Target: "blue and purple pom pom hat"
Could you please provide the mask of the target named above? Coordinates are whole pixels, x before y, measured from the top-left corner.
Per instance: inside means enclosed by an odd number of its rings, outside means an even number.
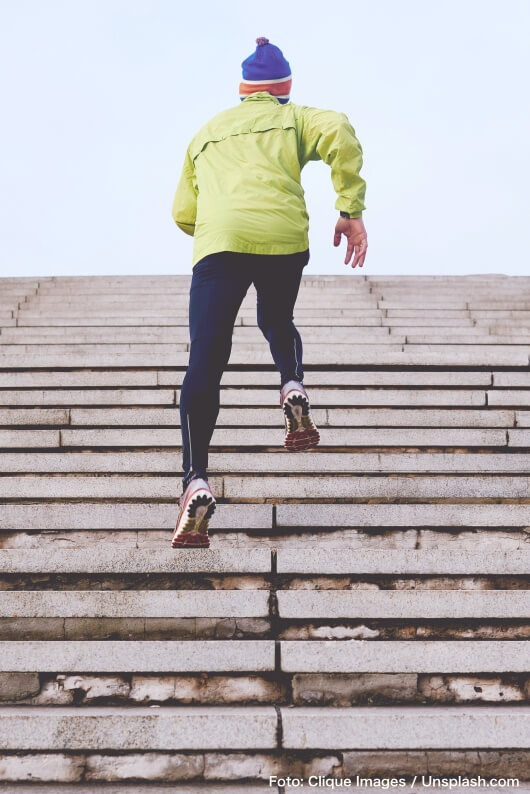
[[[267,38],[261,37],[255,40],[257,45],[255,52],[242,62],[242,79],[239,90],[241,101],[254,92],[266,91],[276,97],[281,104],[289,103],[292,78],[290,66],[279,48],[269,42]]]

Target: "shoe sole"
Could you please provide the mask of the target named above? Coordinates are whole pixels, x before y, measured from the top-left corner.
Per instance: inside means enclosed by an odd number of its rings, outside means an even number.
[[[209,544],[208,528],[210,520],[215,512],[216,502],[212,494],[204,489],[199,489],[193,493],[185,507],[179,515],[171,544],[173,548],[187,547],[208,548]]]
[[[306,396],[300,391],[289,392],[282,405],[286,426],[286,433],[284,443],[284,448],[292,452],[304,451],[315,447],[319,444],[320,436],[311,416],[310,405]]]

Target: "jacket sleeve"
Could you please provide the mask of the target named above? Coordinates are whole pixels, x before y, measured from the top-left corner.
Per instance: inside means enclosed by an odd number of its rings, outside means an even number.
[[[181,175],[174,198],[172,209],[172,217],[179,228],[187,234],[194,236],[197,205],[197,198],[198,192],[193,163],[188,149],[185,159]]]
[[[301,114],[300,158],[302,167],[310,160],[322,160],[330,166],[332,182],[337,195],[335,206],[337,210],[346,212],[355,217],[360,217],[365,207],[364,203],[366,184],[364,179],[359,174],[363,162],[361,145],[356,136],[354,130],[345,114],[337,112],[302,106]]]

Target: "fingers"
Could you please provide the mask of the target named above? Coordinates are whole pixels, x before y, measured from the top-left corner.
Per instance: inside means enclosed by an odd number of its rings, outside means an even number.
[[[351,263],[352,268],[357,267],[355,266],[363,267],[365,261],[367,249],[367,241],[366,236],[362,236],[359,240],[359,234],[357,234],[355,239],[351,234],[349,237],[346,233],[335,230],[334,239],[334,246],[336,247],[340,245],[342,233],[347,237],[347,246],[344,264],[349,264],[353,255],[353,260]]]
[[[352,268],[357,266],[362,267],[364,264],[365,259],[367,250],[367,242],[365,238],[363,238],[356,244],[355,249],[355,256],[352,264]]]
[[[344,263],[347,264],[349,263],[353,254],[355,249],[355,245],[353,239],[350,237],[348,241],[345,260]]]

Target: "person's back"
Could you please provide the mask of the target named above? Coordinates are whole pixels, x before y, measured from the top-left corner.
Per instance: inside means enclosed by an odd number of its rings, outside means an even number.
[[[301,170],[308,161],[321,159],[331,166],[332,181],[337,194],[336,209],[354,218],[360,218],[364,207],[365,183],[359,174],[362,163],[362,149],[345,114],[294,104],[270,92],[284,91],[286,83],[290,89],[290,76],[267,84],[267,91],[259,81],[242,83],[240,90],[248,92],[240,104],[215,116],[195,135],[188,148],[181,178],[175,196],[172,213],[175,221],[182,230],[194,236],[193,265],[209,254],[225,250],[237,252],[265,254],[286,254],[305,250],[308,246],[308,219],[300,177]],[[274,45],[258,45],[256,58]]]
[[[365,181],[359,176],[363,151],[345,114],[290,103],[291,76],[289,65],[278,48],[258,38],[256,51],[243,62],[243,80],[240,85],[240,104],[215,116],[197,133],[189,145],[172,209],[173,219],[183,231],[194,236],[193,269],[189,303],[190,361],[179,394],[183,459],[183,490],[172,547],[208,547],[208,525],[217,504],[207,480],[208,450],[220,407],[220,381],[230,356],[235,318],[250,285],[254,284],[257,296],[257,324],[268,342],[280,379],[280,401],[285,421],[284,448],[292,453],[316,447],[321,439],[311,415],[309,399],[303,383],[302,340],[292,318],[304,269],[309,261],[308,216],[299,174],[307,161],[321,159],[330,165],[340,216],[335,228],[334,245],[339,245],[343,233],[348,239],[345,263],[362,266],[366,252],[366,235],[361,215],[364,208]]]

